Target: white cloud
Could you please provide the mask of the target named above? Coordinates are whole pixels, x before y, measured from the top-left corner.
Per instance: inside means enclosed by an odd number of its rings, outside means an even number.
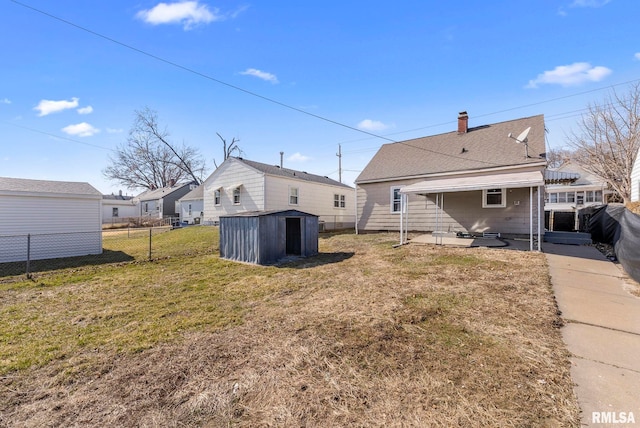
[[[612,0],[575,0],[571,3],[570,7],[590,7],[595,8],[603,6],[610,2]]]
[[[634,58],[637,60],[640,60],[640,52],[634,54]]]
[[[368,131],[379,131],[387,129],[391,126],[387,125],[382,122],[369,119],[365,119],[358,123],[357,127],[360,129]]]
[[[223,19],[218,13],[218,9],[210,10],[206,4],[201,4],[197,1],[182,1],[171,3],[160,3],[151,9],[139,11],[136,16],[145,22],[153,25],[168,24],[182,24],[184,29],[188,30],[199,24],[204,24]]]
[[[240,74],[253,76],[272,83],[275,84],[279,83],[276,75],[256,69],[252,68],[250,68],[242,72],[240,72]]]
[[[545,71],[527,84],[525,88],[536,88],[541,84],[558,84],[562,86],[573,86],[582,84],[588,82],[599,82],[612,73],[612,70],[603,66],[591,66],[591,64],[584,62],[579,62],[570,65],[558,66],[554,69],[549,71]]]
[[[37,106],[33,109],[39,111],[38,116],[42,117],[47,115],[65,110],[74,108],[78,107],[78,103],[79,99],[75,97],[70,100],[62,100],[58,101],[50,100],[41,100]]]
[[[115,134],[122,133],[125,131],[122,129],[108,128],[107,127],[106,132],[110,134]]]
[[[300,154],[302,153],[297,152],[296,153],[288,157],[287,160],[293,162],[305,162],[310,160],[312,159],[308,156]]]
[[[87,106],[78,109],[77,112],[82,115],[89,114],[91,114],[93,111],[93,107],[91,106]]]
[[[85,122],[81,123],[67,126],[61,130],[69,135],[83,137],[88,137],[97,134],[100,130]]]
[[[0,104],[11,104],[11,100],[8,99],[8,98],[4,98],[0,100]]]

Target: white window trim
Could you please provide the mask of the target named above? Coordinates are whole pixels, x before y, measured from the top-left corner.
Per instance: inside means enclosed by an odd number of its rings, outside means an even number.
[[[333,208],[336,209],[346,209],[346,195],[342,194],[334,193],[333,200]],[[336,205],[337,202],[337,207]]]
[[[214,206],[220,206],[221,204],[222,191],[219,189],[215,189],[214,192]],[[217,203],[216,201],[217,198]]]
[[[299,189],[300,188],[296,187],[289,186],[289,205],[295,206],[299,206]],[[295,197],[296,201],[296,203],[292,202],[292,197]],[[295,191],[295,195],[293,195],[293,191]]]
[[[487,191],[490,190],[496,190],[494,189],[483,189],[482,198],[482,207],[485,208],[505,208],[507,203],[506,198],[507,200],[507,193],[505,188],[501,188],[501,204],[488,204],[487,201]]]
[[[402,209],[401,204],[401,199],[402,201],[401,195],[398,196],[400,196],[398,200],[400,202],[400,206],[398,210],[396,212],[394,209],[395,202],[394,195],[394,190],[398,190],[402,187],[400,186],[394,186],[390,188],[390,213],[393,214],[400,214]]]
[[[233,188],[232,199],[233,205],[241,205],[241,194],[242,194],[240,186]],[[236,190],[238,194],[238,202],[236,202],[235,198],[236,194]]]

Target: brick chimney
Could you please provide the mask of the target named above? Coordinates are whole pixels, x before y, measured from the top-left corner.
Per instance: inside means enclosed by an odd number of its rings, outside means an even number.
[[[463,111],[459,113],[458,120],[458,133],[461,134],[467,133],[468,127],[468,115],[466,111]]]

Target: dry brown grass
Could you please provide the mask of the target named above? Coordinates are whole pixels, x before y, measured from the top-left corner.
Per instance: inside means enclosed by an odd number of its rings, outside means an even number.
[[[337,235],[321,240],[322,255],[279,268],[264,268],[265,278],[251,274],[233,286],[250,287],[259,280],[262,293],[246,295],[242,322],[219,329],[196,328],[185,331],[180,338],[136,352],[84,348],[40,367],[8,373],[0,380],[0,425],[15,426],[326,426],[579,426],[578,409],[570,380],[568,355],[559,333],[560,320],[551,290],[543,254],[487,249],[459,249],[411,245],[392,250],[396,235]]]

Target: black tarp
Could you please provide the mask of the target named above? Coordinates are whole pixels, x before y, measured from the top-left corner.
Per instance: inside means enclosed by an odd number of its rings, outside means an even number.
[[[628,274],[635,280],[640,282],[640,216],[633,213],[621,205],[606,205],[601,207],[594,209],[590,216],[588,226],[588,231],[591,235],[593,241],[613,245],[616,256]]]

